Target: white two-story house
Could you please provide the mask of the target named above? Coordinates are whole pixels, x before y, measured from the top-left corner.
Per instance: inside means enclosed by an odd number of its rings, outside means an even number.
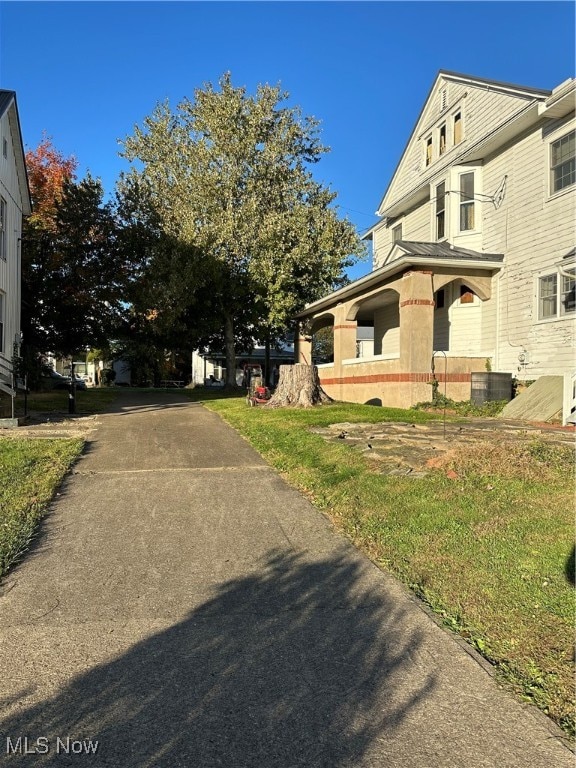
[[[307,307],[298,317],[304,329],[298,340],[300,360],[310,360],[310,336],[319,327],[334,327],[334,363],[318,368],[326,392],[337,399],[405,407],[431,398],[431,382],[456,401],[470,398],[471,373],[489,370],[508,373],[522,381],[574,370],[576,161],[575,82],[573,78],[548,91],[442,71],[437,76],[378,209],[379,220],[365,236],[373,243],[373,272]],[[374,353],[370,358],[356,356],[358,327],[374,327]]]
[[[21,283],[21,252],[22,218],[32,212],[25,161],[25,157],[15,93],[11,91],[0,89],[0,390],[11,394],[11,363],[14,352],[14,345],[20,343]]]

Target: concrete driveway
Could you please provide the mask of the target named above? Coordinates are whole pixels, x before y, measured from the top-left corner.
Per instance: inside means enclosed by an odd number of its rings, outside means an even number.
[[[123,393],[115,412],[102,417],[84,455],[61,489],[32,552],[2,583],[0,600],[0,764],[34,766],[108,766],[132,768],[216,767],[239,768],[469,768],[572,768],[575,761],[553,725],[541,713],[500,690],[482,662],[459,641],[437,626],[409,593],[333,530],[327,520],[283,480],[219,417],[175,394]]]

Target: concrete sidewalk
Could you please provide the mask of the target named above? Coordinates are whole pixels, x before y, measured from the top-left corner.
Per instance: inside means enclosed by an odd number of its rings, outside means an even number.
[[[288,487],[245,441],[214,414],[177,394],[124,394],[116,411],[105,417],[47,517],[37,546],[0,587],[0,764],[34,766],[113,766],[117,768],[297,768],[551,768],[572,768],[574,760],[552,724],[533,707],[521,705],[499,687],[476,657],[432,621],[405,589],[354,549],[300,494]]]

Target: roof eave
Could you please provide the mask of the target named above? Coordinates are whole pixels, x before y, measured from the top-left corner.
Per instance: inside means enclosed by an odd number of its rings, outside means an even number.
[[[493,261],[453,258],[455,259],[440,259],[432,257],[416,257],[407,255],[396,259],[392,262],[381,267],[367,275],[334,292],[328,296],[306,305],[305,309],[294,315],[294,319],[302,319],[326,310],[335,305],[351,298],[376,285],[381,281],[411,266],[449,267],[475,269],[480,269],[488,271],[496,271],[502,267],[503,256]]]

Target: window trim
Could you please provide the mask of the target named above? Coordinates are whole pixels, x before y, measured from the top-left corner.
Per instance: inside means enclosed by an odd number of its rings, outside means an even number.
[[[576,306],[572,309],[568,310],[564,308],[566,302],[562,299],[570,292],[571,288],[565,289],[565,282],[573,282],[559,271],[558,265],[543,271],[536,276],[535,294],[536,314],[536,322],[541,323],[553,322],[573,318],[576,313]],[[542,311],[542,299],[548,300],[553,299],[554,307],[554,314],[544,315]],[[554,293],[543,297],[542,294],[542,281],[550,281],[552,278],[554,285]],[[565,271],[574,272],[574,283],[576,284],[576,266],[573,262],[563,267]]]
[[[424,157],[425,169],[431,166],[434,160],[433,138],[431,134],[425,138],[424,151]]]
[[[458,187],[459,191],[458,210],[458,233],[465,233],[477,231],[477,222],[476,224],[477,215],[475,195],[476,191],[476,175],[474,170],[466,170],[458,174]],[[472,219],[472,227],[462,228],[463,218],[463,210],[470,208],[472,211],[471,221]],[[466,176],[472,176],[472,194],[471,196],[463,191],[463,178]],[[465,194],[467,199],[462,199]]]
[[[435,209],[434,228],[434,236],[436,241],[440,241],[446,239],[447,235],[447,219],[446,212],[447,208],[446,201],[446,181],[444,180],[435,185],[434,192]],[[439,210],[439,191],[440,187],[443,187],[442,204],[442,208]],[[443,231],[441,235],[439,233],[439,222],[442,221],[442,227]]]
[[[551,139],[548,144],[548,157],[549,181],[549,196],[559,195],[576,186],[576,170],[574,173],[574,180],[557,189],[554,188],[555,180],[555,170],[572,161],[576,166],[576,129],[573,128],[562,135]],[[558,144],[569,137],[570,135],[574,135],[574,156],[569,158],[562,163],[553,164],[552,157],[554,149],[554,145]]]
[[[460,107],[453,112],[451,117],[452,129],[452,147],[457,146],[463,142],[464,138],[464,128],[463,113]],[[456,117],[459,121],[460,137],[458,141],[456,139]]]

